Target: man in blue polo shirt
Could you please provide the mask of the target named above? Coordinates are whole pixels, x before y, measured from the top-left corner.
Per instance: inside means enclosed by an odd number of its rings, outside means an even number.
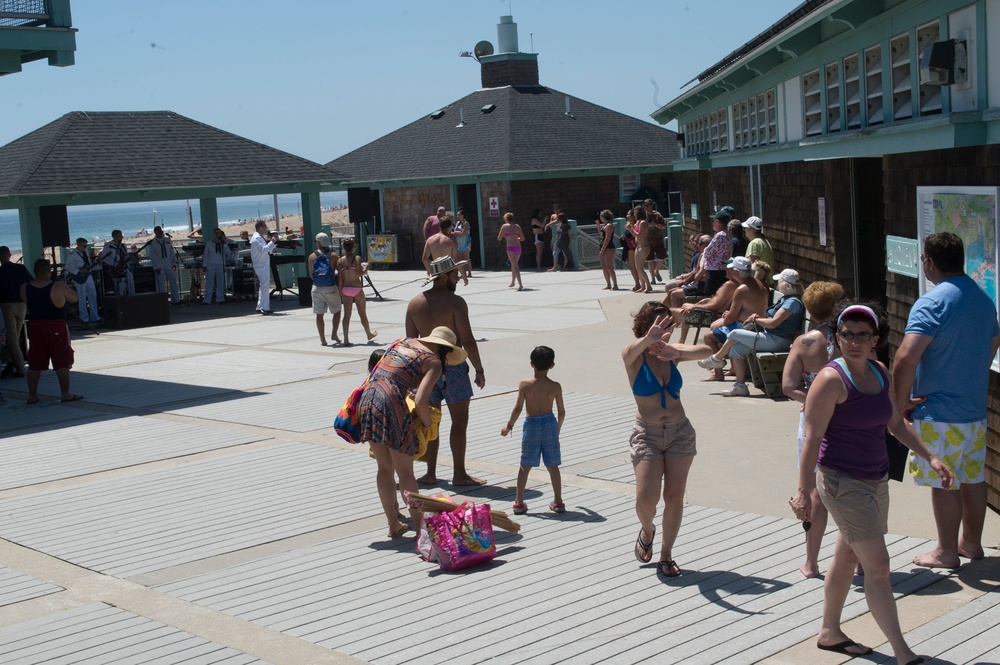
[[[964,244],[957,235],[943,231],[926,237],[921,258],[924,274],[936,286],[916,301],[910,313],[903,340],[895,357],[893,369],[894,390],[899,409],[932,451],[954,471],[955,481],[951,490],[942,490],[939,477],[921,460],[910,454],[910,471],[916,485],[932,487],[932,502],[939,542],[935,549],[912,560],[919,566],[953,568],[960,565],[960,556],[975,559],[983,558],[982,536],[987,506],[987,489],[984,473],[986,447],[988,386],[990,367],[1000,345],[1000,327],[994,302],[965,272]]]

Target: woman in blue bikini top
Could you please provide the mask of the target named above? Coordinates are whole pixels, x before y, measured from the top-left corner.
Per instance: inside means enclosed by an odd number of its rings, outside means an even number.
[[[680,526],[683,509],[683,496],[689,469],[696,453],[694,430],[687,418],[680,400],[682,378],[677,369],[677,363],[685,360],[697,360],[708,356],[712,350],[706,345],[695,346],[667,343],[675,325],[666,306],[656,301],[648,301],[634,317],[633,330],[636,339],[622,350],[622,356],[637,407],[636,418],[629,444],[636,480],[636,511],[641,527],[634,549],[635,556],[642,563],[651,562],[656,528],[654,522],[660,497],[664,499],[658,573],[668,577],[678,576],[682,571],[672,557],[672,547]]]

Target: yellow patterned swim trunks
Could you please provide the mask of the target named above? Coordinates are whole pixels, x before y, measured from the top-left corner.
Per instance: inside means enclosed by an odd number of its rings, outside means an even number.
[[[913,426],[915,431],[937,457],[953,471],[956,480],[951,489],[958,489],[961,484],[975,484],[985,481],[986,427],[986,419],[976,422],[955,424],[930,421],[914,421]],[[911,452],[909,456],[909,471],[914,480],[915,485],[941,488],[940,476],[931,469],[926,461]]]

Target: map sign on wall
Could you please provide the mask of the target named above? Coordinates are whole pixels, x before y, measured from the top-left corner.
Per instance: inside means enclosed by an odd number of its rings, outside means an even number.
[[[946,231],[954,233],[962,239],[965,247],[966,273],[983,288],[997,307],[997,270],[998,258],[997,231],[998,225],[997,204],[1000,187],[917,187],[919,247],[923,247],[924,238],[933,233]],[[934,286],[922,275],[922,265],[919,281],[921,295]],[[1000,364],[995,357],[992,365],[993,371],[1000,371]]]

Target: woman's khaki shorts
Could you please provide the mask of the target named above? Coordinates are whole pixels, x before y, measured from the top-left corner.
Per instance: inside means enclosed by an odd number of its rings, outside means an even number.
[[[889,504],[888,481],[887,476],[877,481],[859,480],[820,465],[817,483],[817,487],[820,498],[837,525],[844,540],[848,544],[884,536],[888,530],[887,523]]]
[[[680,457],[696,455],[696,433],[689,420],[685,417],[678,421],[656,424],[643,421],[637,419],[634,424],[630,440],[631,457],[633,464],[646,460],[658,460],[667,457]]]

